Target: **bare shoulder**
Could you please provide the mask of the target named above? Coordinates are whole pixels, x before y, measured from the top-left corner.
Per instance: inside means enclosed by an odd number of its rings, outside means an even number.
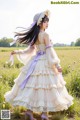
[[[49,35],[46,31],[44,34],[44,39],[45,45],[49,45],[50,44],[50,40]]]
[[[46,32],[44,32],[44,39],[49,38],[49,34]]]

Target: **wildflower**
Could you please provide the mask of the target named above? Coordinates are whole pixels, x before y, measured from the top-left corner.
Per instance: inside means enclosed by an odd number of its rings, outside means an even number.
[[[70,68],[70,64],[68,67]]]
[[[1,76],[0,76],[1,79],[3,77]]]

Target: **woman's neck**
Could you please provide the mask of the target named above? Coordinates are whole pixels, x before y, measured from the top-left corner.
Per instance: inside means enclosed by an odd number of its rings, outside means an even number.
[[[44,29],[40,29],[40,32],[44,32],[46,30]]]

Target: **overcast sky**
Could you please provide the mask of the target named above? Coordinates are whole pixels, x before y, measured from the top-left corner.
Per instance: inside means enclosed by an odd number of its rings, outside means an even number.
[[[33,21],[33,17],[36,13],[41,12],[47,9],[50,10],[51,14],[50,18],[49,25],[48,29],[45,31],[49,33],[50,37],[53,41],[55,43],[61,43],[70,44],[73,40],[75,43],[76,39],[80,38],[80,4],[62,4],[64,5],[58,4],[52,4],[51,5],[50,0],[0,0],[0,38],[5,37],[10,37],[14,38],[14,31],[16,31],[16,27],[20,26],[22,27],[26,27],[26,28],[30,26],[30,25]],[[55,1],[59,1],[57,0],[52,0]],[[77,1],[76,0],[72,0],[75,1]],[[78,1],[80,0],[77,0]]]

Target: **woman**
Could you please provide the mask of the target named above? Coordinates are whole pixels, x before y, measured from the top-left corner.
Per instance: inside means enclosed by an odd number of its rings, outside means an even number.
[[[15,83],[11,91],[8,91],[4,96],[6,101],[10,103],[15,106],[17,105],[26,107],[28,109],[26,114],[30,116],[30,120],[35,120],[35,118],[33,116],[33,111],[36,112],[41,112],[41,116],[42,120],[48,120],[48,116],[47,112],[51,111],[53,112],[65,110],[73,104],[73,97],[70,95],[69,95],[67,90],[65,86],[66,82],[64,80],[62,75],[62,71],[60,63],[60,60],[57,55],[54,49],[48,34],[44,31],[48,28],[48,25],[50,13],[47,9],[46,11],[44,11],[35,15],[33,19],[33,23],[28,29],[23,31],[24,32],[16,32],[17,41],[20,43],[27,44],[28,46],[29,47],[24,50],[16,50],[11,52],[11,55],[16,54],[18,58],[24,65],[19,75],[14,81]]]

